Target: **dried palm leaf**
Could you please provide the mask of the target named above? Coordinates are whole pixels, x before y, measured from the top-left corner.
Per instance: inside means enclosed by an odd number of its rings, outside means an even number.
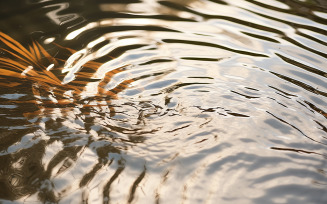
[[[39,43],[34,41],[27,49],[18,42],[0,31],[0,41],[4,43],[10,49],[0,48],[0,50],[11,57],[0,57],[0,75],[6,77],[12,77],[32,82],[32,91],[36,99],[39,99],[35,101],[44,105],[54,103],[64,105],[71,103],[78,103],[81,98],[80,94],[84,91],[87,84],[92,81],[94,73],[87,71],[79,71],[76,75],[75,80],[71,83],[67,84],[63,84],[59,77],[50,70],[53,66],[60,70],[63,67],[59,67],[59,62],[65,62],[65,60],[52,57]],[[105,77],[98,83],[98,94],[94,96],[96,99],[108,102],[108,98],[117,98],[117,94],[128,87],[135,79],[126,80],[120,83],[110,90],[106,90],[105,86],[111,81],[112,77],[118,73],[123,71],[125,67],[120,67],[106,73]],[[103,63],[92,61],[88,61],[82,67],[92,70],[96,72]],[[46,93],[49,95],[55,96],[55,100],[40,100],[42,93]],[[59,48],[67,50],[72,54],[77,52],[75,50],[55,44]],[[73,91],[72,98],[66,99],[64,95],[66,91]],[[14,83],[5,85],[8,87],[16,86],[20,84],[19,82]],[[47,59],[47,65],[45,63],[43,59]],[[50,63],[52,67],[47,67]],[[87,105],[84,100],[83,104]],[[99,82],[99,79],[94,80]],[[5,83],[1,83],[2,86]]]

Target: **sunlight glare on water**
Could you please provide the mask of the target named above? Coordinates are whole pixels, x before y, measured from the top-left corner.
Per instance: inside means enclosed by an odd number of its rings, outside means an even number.
[[[281,203],[327,203],[326,151],[327,137],[326,69],[327,45],[327,4],[322,0],[313,1],[197,0],[157,1],[150,0],[121,2],[95,1],[49,1],[27,0],[19,4],[17,0],[0,4],[0,30],[38,55],[30,46],[35,39],[55,60],[43,64],[46,70],[42,73],[35,65],[10,77],[6,72],[18,70],[5,63],[10,58],[22,64],[21,59],[7,52],[10,48],[1,34],[0,67],[0,203],[240,203],[244,204]],[[35,72],[45,74],[51,72],[60,80],[59,85],[37,80],[29,75]]]

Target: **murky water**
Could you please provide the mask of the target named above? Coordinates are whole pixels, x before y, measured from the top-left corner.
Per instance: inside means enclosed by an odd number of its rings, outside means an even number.
[[[65,90],[54,95],[51,88],[42,89],[47,82],[32,81],[25,78],[4,76],[4,71],[0,72],[0,202],[5,203],[222,203],[262,204],[277,203],[297,204],[302,203],[327,203],[327,101],[327,70],[326,66],[327,48],[327,3],[323,0],[310,1],[290,0],[283,1],[225,0],[125,1],[103,1],[79,0],[73,1],[27,0],[23,1],[4,1],[0,3],[0,29],[27,48],[35,41],[40,43],[59,63],[47,69],[60,78],[62,84],[53,90]],[[12,57],[2,49],[0,57]],[[3,41],[0,47],[8,49]],[[9,68],[2,64],[1,70]],[[91,60],[97,63],[94,69]],[[70,87],[78,87],[79,92]],[[71,102],[61,103],[62,99]],[[29,74],[27,69],[22,75]]]

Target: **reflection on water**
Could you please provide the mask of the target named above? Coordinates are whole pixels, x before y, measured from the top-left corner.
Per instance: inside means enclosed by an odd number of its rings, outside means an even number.
[[[326,70],[325,66],[327,49],[327,6],[324,0],[310,1],[285,1],[273,0],[266,2],[250,0],[233,1],[229,0],[127,1],[128,2],[27,0],[0,3],[0,29],[23,45],[42,65],[37,66],[14,55],[17,51],[10,48],[2,36],[0,58],[13,59],[24,66],[20,71],[2,60],[0,70],[0,200],[4,203],[46,203],[285,203],[325,203],[327,199],[326,153],[327,135]],[[35,39],[52,57],[41,56],[32,45]],[[48,75],[47,80],[56,77],[59,83],[43,80],[32,73]],[[12,76],[8,76],[9,70],[16,70]]]

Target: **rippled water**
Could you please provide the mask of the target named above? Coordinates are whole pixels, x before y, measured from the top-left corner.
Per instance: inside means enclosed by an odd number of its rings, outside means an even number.
[[[103,1],[79,0],[73,1],[31,0],[17,1],[0,2],[0,29],[26,47],[36,40],[55,58],[62,59],[57,67],[65,67],[59,72],[54,68],[53,74],[62,76],[61,90],[69,86],[83,87],[83,92],[65,97],[72,103],[59,104],[60,95],[48,93],[36,94],[35,90],[42,90],[42,84],[6,76],[0,76],[0,203],[221,203],[289,203],[327,203],[327,120],[327,70],[326,66],[327,48],[327,3],[323,0],[272,0],[266,1],[244,0],[186,0],[164,1],[145,0],[141,1]],[[97,68],[85,75],[86,64],[94,60],[100,64]],[[2,49],[0,55],[10,57]],[[78,51],[72,55],[70,48]]]

